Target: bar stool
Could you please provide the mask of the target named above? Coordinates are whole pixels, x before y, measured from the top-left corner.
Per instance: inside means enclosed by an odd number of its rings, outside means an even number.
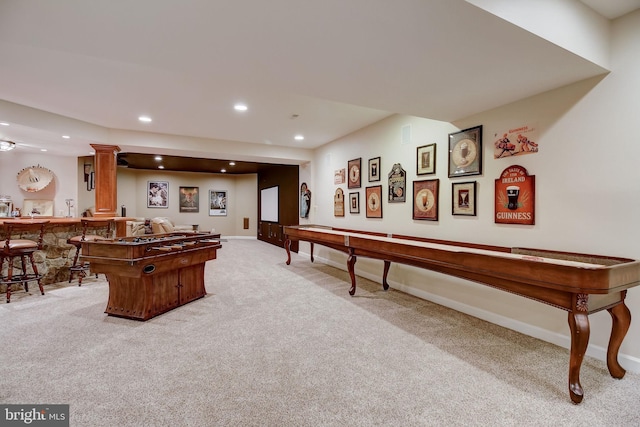
[[[7,274],[1,276],[0,284],[6,285],[6,302],[10,304],[11,288],[13,284],[21,284],[28,293],[28,281],[37,281],[41,294],[44,295],[44,290],[41,281],[42,276],[38,271],[34,257],[34,252],[42,249],[45,226],[50,222],[47,220],[9,220],[4,222],[2,227],[4,235],[1,243],[0,241],[0,272],[4,264],[4,259],[8,260]],[[14,263],[14,258],[19,258],[21,262],[21,268],[22,274],[13,275]],[[31,266],[32,274],[27,273],[27,257]],[[35,240],[23,238],[27,236],[37,236]]]
[[[82,246],[82,242],[88,242],[100,240],[106,240],[111,238],[111,230],[115,228],[115,221],[112,219],[86,218],[81,218],[82,230],[82,234],[68,239],[67,242],[75,247],[75,253],[72,266],[70,268],[70,273],[69,284],[72,281],[74,273],[78,273],[78,286],[81,286],[83,278],[87,276],[86,272],[91,268],[88,262],[79,262],[79,258]],[[100,232],[103,234],[98,234]]]

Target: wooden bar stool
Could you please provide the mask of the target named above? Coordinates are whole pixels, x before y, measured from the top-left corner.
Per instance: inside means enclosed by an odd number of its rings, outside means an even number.
[[[86,273],[90,268],[90,263],[79,261],[82,243],[86,241],[106,240],[111,238],[112,230],[115,229],[115,221],[112,219],[88,218],[81,218],[82,230],[82,234],[68,239],[67,242],[75,247],[75,253],[72,266],[70,268],[70,273],[69,284],[72,281],[74,273],[78,273],[78,286],[81,286],[82,280],[88,274]]]
[[[11,288],[13,284],[21,284],[28,293],[28,281],[37,281],[41,294],[45,295],[41,281],[42,276],[38,271],[34,257],[34,252],[42,248],[45,226],[50,222],[47,220],[8,220],[3,223],[3,239],[0,243],[0,270],[1,272],[6,258],[8,262],[7,273],[1,277],[0,284],[4,284],[7,286],[6,293],[6,302],[10,304]],[[21,262],[21,274],[14,274],[14,258],[19,258]],[[31,266],[32,273],[27,273],[27,258]],[[28,236],[32,239],[24,238]]]

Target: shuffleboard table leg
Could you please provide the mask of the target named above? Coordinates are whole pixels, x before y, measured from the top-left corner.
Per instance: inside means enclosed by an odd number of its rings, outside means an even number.
[[[383,280],[383,288],[385,291],[388,290],[389,286],[387,280],[388,273],[390,268],[390,261],[386,261],[385,259],[384,263]]]
[[[313,264],[314,261],[314,243],[312,242],[310,242],[310,259]]]
[[[607,366],[612,377],[619,379],[623,378],[626,372],[618,362],[618,352],[624,338],[629,328],[631,320],[631,315],[629,310],[623,301],[608,310],[612,318],[612,330],[607,352]]]
[[[580,381],[580,369],[589,342],[590,328],[588,316],[587,312],[582,312],[570,311],[568,317],[571,334],[570,364],[569,369],[569,391],[571,400],[578,405],[583,399],[583,390]]]
[[[284,244],[284,248],[285,248],[287,254],[287,258],[286,265],[290,265],[291,261],[290,247],[291,241],[289,238],[285,238]]]
[[[349,249],[349,256],[347,262],[348,270],[351,280],[351,287],[349,293],[352,297],[355,293],[356,289],[356,284],[355,265],[357,258],[352,249]]]

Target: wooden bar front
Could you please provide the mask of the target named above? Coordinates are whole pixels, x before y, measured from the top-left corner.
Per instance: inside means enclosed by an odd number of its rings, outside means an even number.
[[[169,233],[162,234],[93,242],[82,242],[82,259],[90,263],[91,273],[104,273],[109,283],[109,298],[105,312],[109,315],[139,320],[146,320],[200,298],[206,295],[204,278],[206,261],[216,259],[217,251],[221,247],[219,234],[197,233]]]

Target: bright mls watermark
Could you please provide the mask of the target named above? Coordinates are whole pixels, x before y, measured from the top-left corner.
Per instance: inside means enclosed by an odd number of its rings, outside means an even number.
[[[69,404],[63,404],[43,405],[27,404],[0,404],[0,427],[20,426],[55,427],[69,427]]]

